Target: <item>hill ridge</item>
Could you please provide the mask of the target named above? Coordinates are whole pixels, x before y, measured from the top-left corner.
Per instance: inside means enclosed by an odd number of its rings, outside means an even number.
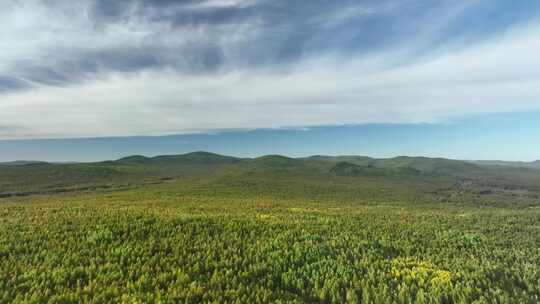
[[[486,160],[468,160],[439,157],[400,155],[392,157],[373,157],[362,155],[347,154],[339,155],[330,155],[318,154],[302,157],[293,157],[280,154],[268,154],[252,157],[239,157],[201,150],[178,154],[163,154],[152,156],[147,156],[140,154],[129,155],[113,160],[82,162],[70,162],[68,163],[81,163],[90,164],[114,161],[113,162],[140,160],[152,160],[166,158],[197,157],[216,157],[241,160],[253,160],[271,158],[276,158],[294,160],[331,160],[340,161],[344,159],[350,159],[378,161],[403,160],[425,160],[450,161],[462,163],[479,165],[486,164],[493,164],[497,163],[510,165],[515,164],[531,165],[536,164],[540,165],[540,160],[530,161],[532,162],[520,161]],[[0,162],[0,165],[11,165],[54,164],[67,164],[68,162],[52,162],[35,160],[15,160],[13,161]]]

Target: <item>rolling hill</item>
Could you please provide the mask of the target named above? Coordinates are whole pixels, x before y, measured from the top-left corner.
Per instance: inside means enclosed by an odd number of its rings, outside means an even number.
[[[519,168],[511,166],[495,166],[491,163],[485,164],[439,158],[415,157],[400,157],[381,159],[358,156],[315,156],[303,158],[293,158],[277,155],[270,155],[254,158],[240,158],[199,151],[185,154],[150,157],[135,155],[109,161],[89,163],[73,163],[63,164],[39,162],[16,162],[3,165],[0,169],[0,197],[22,196],[63,192],[124,189],[147,184],[155,184],[181,179],[195,179],[218,183],[236,185],[257,182],[268,185],[284,183],[321,190],[330,185],[343,187],[348,190],[377,192],[377,189],[388,189],[398,194],[403,192],[420,193],[431,198],[445,201],[458,198],[465,194],[475,195],[493,199],[513,201],[522,198],[537,197],[540,192],[540,170]]]
[[[540,160],[538,160],[531,162],[511,161],[489,160],[484,160],[480,161],[467,161],[470,163],[486,166],[492,166],[505,167],[518,168],[539,169],[540,171]]]

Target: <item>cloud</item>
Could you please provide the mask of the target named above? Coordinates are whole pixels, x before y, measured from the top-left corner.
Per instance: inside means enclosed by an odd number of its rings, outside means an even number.
[[[531,38],[540,36],[540,24],[529,17],[508,18],[507,23],[492,25],[498,31],[488,36],[457,31],[454,26],[485,5],[484,1],[452,1],[424,2],[408,0],[398,3],[391,1],[315,1],[311,2],[226,0],[192,1],[90,1],[71,2],[56,0],[52,1],[10,1],[0,15],[0,34],[10,44],[0,56],[0,120],[2,124],[19,126],[23,129],[0,129],[0,138],[148,135],[201,132],[213,130],[294,127],[382,122],[399,123],[437,122],[478,113],[540,110],[540,62],[536,55],[540,42]]]
[[[189,72],[212,72],[223,69],[233,70],[238,68],[279,65],[301,60],[303,56],[326,51],[333,52],[346,48],[344,44],[355,40],[353,36],[367,37],[361,18],[366,16],[389,11],[387,1],[367,1],[359,5],[356,1],[344,1],[337,3],[319,0],[308,3],[284,1],[225,0],[189,1],[123,1],[86,0],[74,2],[65,0],[43,1],[32,0],[21,2],[13,0],[5,3],[5,9],[0,12],[0,33],[5,44],[0,55],[0,71],[33,82],[50,85],[68,85],[112,72],[136,72],[147,69],[172,68]]]
[[[8,76],[4,76],[0,75],[0,93],[14,91],[16,91],[29,87],[28,83],[20,79]]]

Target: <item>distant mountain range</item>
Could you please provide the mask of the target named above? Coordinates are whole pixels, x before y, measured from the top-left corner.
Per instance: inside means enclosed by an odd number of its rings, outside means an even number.
[[[465,161],[437,158],[400,156],[393,158],[379,159],[362,156],[327,156],[321,155],[299,158],[291,158],[279,155],[270,155],[254,158],[240,158],[199,151],[185,154],[150,157],[135,155],[114,160],[88,163],[51,163],[35,161],[21,161],[0,163],[0,197],[4,196],[39,194],[102,188],[131,187],[147,183],[159,183],[170,180],[188,178],[207,179],[225,175],[232,180],[239,178],[248,180],[252,179],[269,180],[292,179],[296,181],[309,182],[315,180],[341,183],[345,181],[356,183],[363,183],[367,181],[388,182],[410,185],[430,184],[432,188],[458,187],[473,182],[483,189],[505,188],[505,191],[519,189],[536,189],[540,183],[540,162]]]
[[[409,166],[428,171],[437,167],[445,167],[455,168],[456,166],[464,168],[468,167],[467,164],[472,164],[482,166],[494,166],[518,168],[540,169],[540,159],[532,162],[514,161],[486,160],[457,160],[441,158],[419,157],[400,156],[392,158],[375,158],[364,156],[347,155],[341,156],[336,156],[316,155],[308,157],[298,158],[291,158],[279,155],[268,155],[255,158],[240,158],[221,155],[209,152],[199,151],[185,154],[173,155],[164,155],[152,157],[148,157],[140,155],[135,155],[124,157],[114,161],[94,162],[95,164],[100,163],[128,163],[151,164],[164,164],[168,162],[199,163],[234,163],[249,160],[264,162],[270,159],[290,162],[296,160],[315,160],[330,162],[347,162],[362,166],[368,166],[368,165],[387,168]],[[18,166],[33,165],[56,164],[75,164],[79,163],[92,164],[85,162],[51,162],[27,160],[19,160],[8,162],[0,162],[0,166]]]
[[[511,161],[488,160],[482,160],[480,161],[468,161],[468,162],[480,165],[493,166],[510,167],[519,168],[540,169],[540,160],[532,161],[534,162]]]
[[[43,164],[47,164],[47,162],[37,161],[32,161],[18,160],[20,161],[4,162],[0,162],[0,166],[21,166],[28,165]]]

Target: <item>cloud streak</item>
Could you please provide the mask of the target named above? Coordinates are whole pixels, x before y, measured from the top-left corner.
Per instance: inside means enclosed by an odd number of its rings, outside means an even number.
[[[302,2],[249,0],[166,1],[82,1],[75,5],[70,1],[8,2],[9,9],[0,13],[0,32],[6,51],[0,55],[0,119],[5,127],[0,129],[0,138],[26,138],[144,135],[202,132],[224,129],[247,129],[371,123],[405,123],[438,122],[479,113],[540,110],[540,62],[536,54],[539,48],[540,22],[525,13],[528,7],[514,17],[493,25],[493,32],[488,35],[456,28],[454,24],[470,20],[472,14],[486,5],[485,1],[403,1],[398,3],[383,1]]]

